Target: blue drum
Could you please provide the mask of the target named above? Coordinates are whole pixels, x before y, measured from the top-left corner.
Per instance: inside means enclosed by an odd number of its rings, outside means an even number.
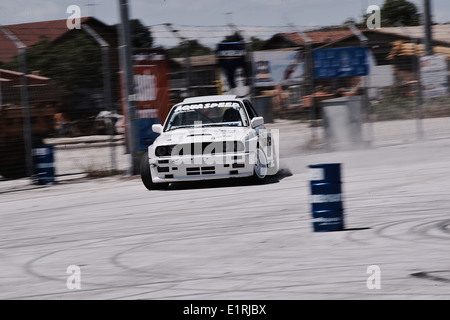
[[[341,167],[341,164],[321,164],[317,165],[309,165],[310,175],[311,203],[313,223],[314,232],[340,231],[344,230],[344,212],[342,192]]]
[[[54,147],[49,145],[44,145],[33,149],[33,154],[34,172],[36,179],[37,184],[42,185],[51,185],[55,183],[54,153]]]

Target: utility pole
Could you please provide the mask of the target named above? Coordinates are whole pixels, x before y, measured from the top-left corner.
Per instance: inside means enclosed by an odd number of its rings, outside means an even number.
[[[180,40],[180,44],[184,47],[185,59],[185,74],[186,98],[191,97],[192,75],[191,67],[190,48],[190,44],[189,39],[186,38],[181,35],[180,34],[178,30],[174,29],[172,24],[170,23],[166,23],[165,25],[167,29],[171,32]]]
[[[135,93],[134,74],[132,56],[131,40],[129,20],[128,0],[119,0],[120,14],[121,18],[120,33],[120,43],[121,65],[124,77],[123,77],[125,97],[124,98],[126,105],[126,134],[128,151],[131,156],[130,170],[129,175],[135,175],[139,174],[139,162],[136,145],[136,132],[135,128],[136,112],[136,100]]]
[[[431,20],[431,0],[423,0],[424,12],[423,11],[424,16],[424,20],[423,18],[424,23],[425,45],[425,49],[426,55],[433,55],[432,38],[432,32],[431,27],[432,29]]]

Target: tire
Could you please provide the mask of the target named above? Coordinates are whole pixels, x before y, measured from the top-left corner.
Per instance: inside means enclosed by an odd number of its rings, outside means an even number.
[[[273,146],[272,153],[272,157],[274,160],[275,164],[273,167],[269,168],[268,169],[268,174],[271,176],[276,176],[280,170],[280,165],[277,156],[276,152],[276,148]]]
[[[263,150],[259,148],[255,151],[255,163],[253,176],[251,177],[251,181],[258,184],[263,182],[267,179],[268,175],[268,162],[267,157]]]
[[[162,190],[168,188],[169,184],[167,183],[153,183],[151,174],[149,161],[148,152],[147,152],[142,156],[140,166],[141,179],[145,187],[149,190]]]

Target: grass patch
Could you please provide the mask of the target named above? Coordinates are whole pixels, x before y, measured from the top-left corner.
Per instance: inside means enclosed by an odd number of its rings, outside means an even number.
[[[375,121],[396,120],[416,119],[416,97],[406,97],[403,93],[393,90],[393,91],[386,93],[381,100],[377,102],[373,102],[372,107],[373,113],[375,117]],[[425,118],[450,117],[450,96],[444,96],[442,97],[438,97],[427,99],[423,99],[421,109],[422,117]]]
[[[376,121],[394,120],[415,119],[415,101],[414,97],[406,97],[402,96],[395,92],[390,92],[385,95],[378,103],[374,103],[372,106]]]

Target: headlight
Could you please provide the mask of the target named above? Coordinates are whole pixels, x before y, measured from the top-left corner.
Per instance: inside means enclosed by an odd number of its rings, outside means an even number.
[[[172,152],[175,146],[173,145],[170,145],[166,146],[161,146],[156,148],[155,152],[156,156],[161,157],[167,156],[171,156],[172,154]]]
[[[155,151],[155,154],[160,157],[165,156],[167,152],[167,148],[163,146],[161,147],[157,147]]]

